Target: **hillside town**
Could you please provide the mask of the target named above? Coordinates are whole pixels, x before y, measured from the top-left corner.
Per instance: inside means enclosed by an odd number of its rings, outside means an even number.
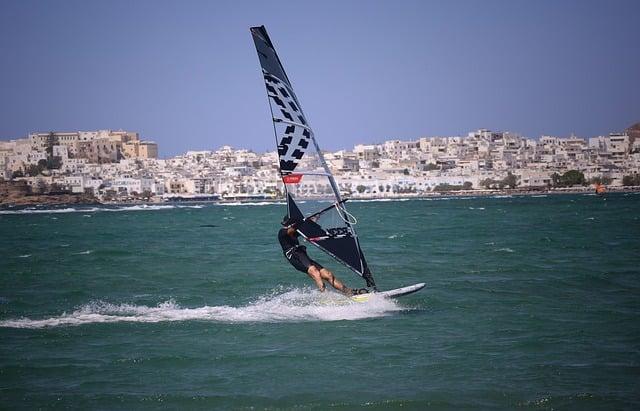
[[[542,136],[538,139],[527,138],[511,132],[499,132],[483,129],[471,132],[464,136],[440,137],[424,137],[414,140],[388,140],[378,144],[358,144],[351,149],[323,153],[341,192],[353,198],[381,198],[430,195],[454,191],[473,192],[498,189],[541,190],[601,183],[610,187],[640,185],[640,122],[624,131],[589,138]],[[0,142],[0,174],[4,185],[10,185],[25,195],[80,194],[99,201],[240,200],[269,200],[282,198],[284,187],[278,171],[279,162],[277,152],[256,153],[250,150],[224,146],[216,150],[190,151],[172,158],[158,159],[158,144],[140,139],[138,132],[100,130],[93,131],[31,133],[25,138]],[[310,193],[325,193],[326,187],[309,186],[304,188]],[[311,161],[312,156],[306,156],[303,161]]]

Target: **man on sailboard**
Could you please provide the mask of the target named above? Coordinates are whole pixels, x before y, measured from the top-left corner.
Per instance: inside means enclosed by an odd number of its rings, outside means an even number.
[[[325,281],[329,283],[332,287],[346,295],[351,296],[351,295],[367,293],[369,291],[365,288],[357,289],[351,289],[345,285],[333,275],[333,273],[309,257],[306,252],[306,247],[300,244],[298,240],[299,234],[296,227],[300,222],[294,218],[285,216],[282,222],[283,228],[278,231],[278,239],[283,250],[284,256],[293,267],[306,274],[313,279],[316,285],[321,292],[325,292]]]

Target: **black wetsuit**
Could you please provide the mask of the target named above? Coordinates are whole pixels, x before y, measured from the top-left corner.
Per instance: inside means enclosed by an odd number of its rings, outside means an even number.
[[[292,265],[298,270],[304,273],[307,273],[310,266],[314,266],[319,270],[323,268],[320,264],[310,258],[306,252],[306,247],[299,244],[298,238],[299,234],[294,237],[288,236],[286,228],[281,228],[278,233],[278,239],[283,250],[285,256],[291,265]]]

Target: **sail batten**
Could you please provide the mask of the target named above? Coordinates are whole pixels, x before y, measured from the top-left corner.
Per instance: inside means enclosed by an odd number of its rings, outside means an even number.
[[[264,26],[250,28],[261,66],[273,122],[279,161],[279,170],[285,189],[288,216],[301,220],[297,230],[307,241],[349,268],[365,279],[368,287],[375,287],[375,283],[362,252],[357,235],[340,194],[339,188],[327,164],[288,77]],[[327,208],[326,201],[334,203]]]

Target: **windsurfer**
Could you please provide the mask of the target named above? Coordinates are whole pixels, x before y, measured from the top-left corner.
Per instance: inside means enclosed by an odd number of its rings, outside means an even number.
[[[284,255],[292,266],[298,270],[305,273],[311,277],[321,292],[325,292],[325,281],[329,283],[332,287],[346,295],[362,294],[368,292],[366,288],[358,289],[352,289],[343,284],[340,280],[335,277],[333,273],[309,257],[306,252],[306,247],[300,244],[298,240],[299,234],[296,227],[301,221],[285,216],[282,222],[283,228],[278,231],[278,239],[283,250]]]

